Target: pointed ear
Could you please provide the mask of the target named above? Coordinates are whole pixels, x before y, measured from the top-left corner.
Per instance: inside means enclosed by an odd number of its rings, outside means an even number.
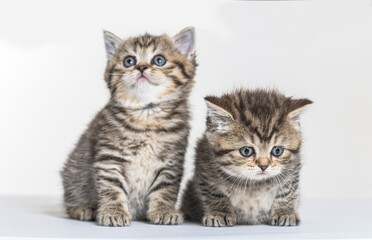
[[[288,118],[294,123],[298,126],[299,124],[299,117],[300,115],[308,105],[313,103],[311,100],[307,99],[303,98],[305,99],[289,99],[290,101],[288,114]]]
[[[190,59],[194,54],[195,48],[194,50],[195,41],[195,37],[194,39],[195,33],[195,31],[193,27],[188,27],[184,29],[183,30],[173,37],[173,39],[175,46],[181,54],[185,56]]]
[[[112,33],[108,31],[104,31],[104,37],[106,52],[108,61],[109,60],[111,60],[115,54],[119,46],[121,39]]]
[[[218,105],[217,104],[214,97],[206,97],[205,99],[207,106],[207,126],[210,130],[215,131],[222,132],[226,132],[229,130],[229,126],[234,120],[233,116],[226,110],[222,107]]]

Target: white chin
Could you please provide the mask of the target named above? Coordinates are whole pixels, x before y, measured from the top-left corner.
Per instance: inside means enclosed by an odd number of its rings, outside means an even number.
[[[137,89],[140,90],[144,88],[146,88],[152,85],[153,86],[153,84],[151,84],[148,80],[142,79],[134,81],[132,85],[131,84],[131,88]]]
[[[252,180],[262,180],[267,179],[273,177],[273,175],[269,173],[260,173],[256,174],[253,174],[246,177]]]
[[[166,89],[164,87],[160,85],[156,85],[156,86],[146,81],[147,82],[139,82],[127,89],[128,94],[129,94],[140,100],[141,103],[144,104],[159,102],[161,100],[157,97]]]

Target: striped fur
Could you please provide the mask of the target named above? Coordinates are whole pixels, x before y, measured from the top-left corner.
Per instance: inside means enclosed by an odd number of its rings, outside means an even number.
[[[132,219],[147,220],[155,224],[180,224],[183,220],[182,214],[175,209],[175,205],[183,172],[183,163],[189,135],[189,116],[188,97],[193,85],[196,66],[193,44],[194,28],[187,28],[171,39],[168,35],[154,36],[148,34],[123,40],[105,31],[105,40],[108,60],[105,75],[105,79],[111,94],[108,104],[98,113],[80,139],[75,148],[69,156],[61,173],[63,179],[65,207],[69,217],[80,220],[96,220],[97,224],[107,226],[128,226]],[[153,64],[152,59],[156,54],[162,54],[168,62],[160,67]],[[126,67],[122,63],[128,55],[134,56],[138,62],[134,66]],[[139,78],[140,72],[137,68],[138,64],[148,66],[143,73],[146,78]],[[190,40],[178,43],[179,38],[187,36]]]
[[[297,211],[299,177],[301,165],[300,157],[301,137],[298,120],[298,115],[301,109],[310,104],[311,100],[288,98],[276,91],[258,90],[238,90],[220,97],[210,96],[205,98],[208,106],[207,128],[205,133],[198,143],[196,153],[195,174],[193,179],[189,182],[182,201],[182,209],[187,219],[201,222],[206,226],[231,226],[237,224],[265,224],[285,226],[297,225],[300,221]],[[246,158],[238,151],[243,146],[253,147],[256,153]],[[280,146],[284,148],[283,155],[276,157],[270,153],[274,146]],[[267,165],[268,166],[263,172],[258,165]]]

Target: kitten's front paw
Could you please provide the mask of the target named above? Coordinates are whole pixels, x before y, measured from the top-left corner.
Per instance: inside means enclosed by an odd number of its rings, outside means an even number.
[[[177,211],[173,210],[159,210],[157,211],[153,211],[148,214],[148,218],[150,222],[150,223],[155,224],[174,225],[178,225],[183,223],[183,215]]]
[[[236,224],[236,215],[232,213],[213,212],[208,214],[203,217],[202,222],[204,226],[212,227],[216,227],[233,226]]]
[[[297,214],[293,212],[276,212],[278,213],[274,213],[270,218],[270,225],[277,226],[295,226],[299,225],[300,221],[300,220]]]
[[[131,215],[127,211],[121,210],[103,210],[98,213],[98,214],[96,218],[96,221],[98,225],[105,226],[111,226],[118,227],[116,226],[122,227],[129,226],[131,223]]]
[[[68,207],[67,210],[68,214],[71,218],[83,221],[90,221],[94,220],[95,216],[96,213],[94,209],[88,206],[84,206],[85,205],[81,206],[73,207]]]

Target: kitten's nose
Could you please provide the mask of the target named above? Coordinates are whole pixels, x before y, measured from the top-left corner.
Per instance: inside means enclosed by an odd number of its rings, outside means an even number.
[[[268,167],[268,165],[258,165],[259,168],[263,171],[265,171]]]
[[[142,73],[145,72],[143,71],[149,67],[145,65],[140,65],[136,67],[138,68],[137,69]]]

